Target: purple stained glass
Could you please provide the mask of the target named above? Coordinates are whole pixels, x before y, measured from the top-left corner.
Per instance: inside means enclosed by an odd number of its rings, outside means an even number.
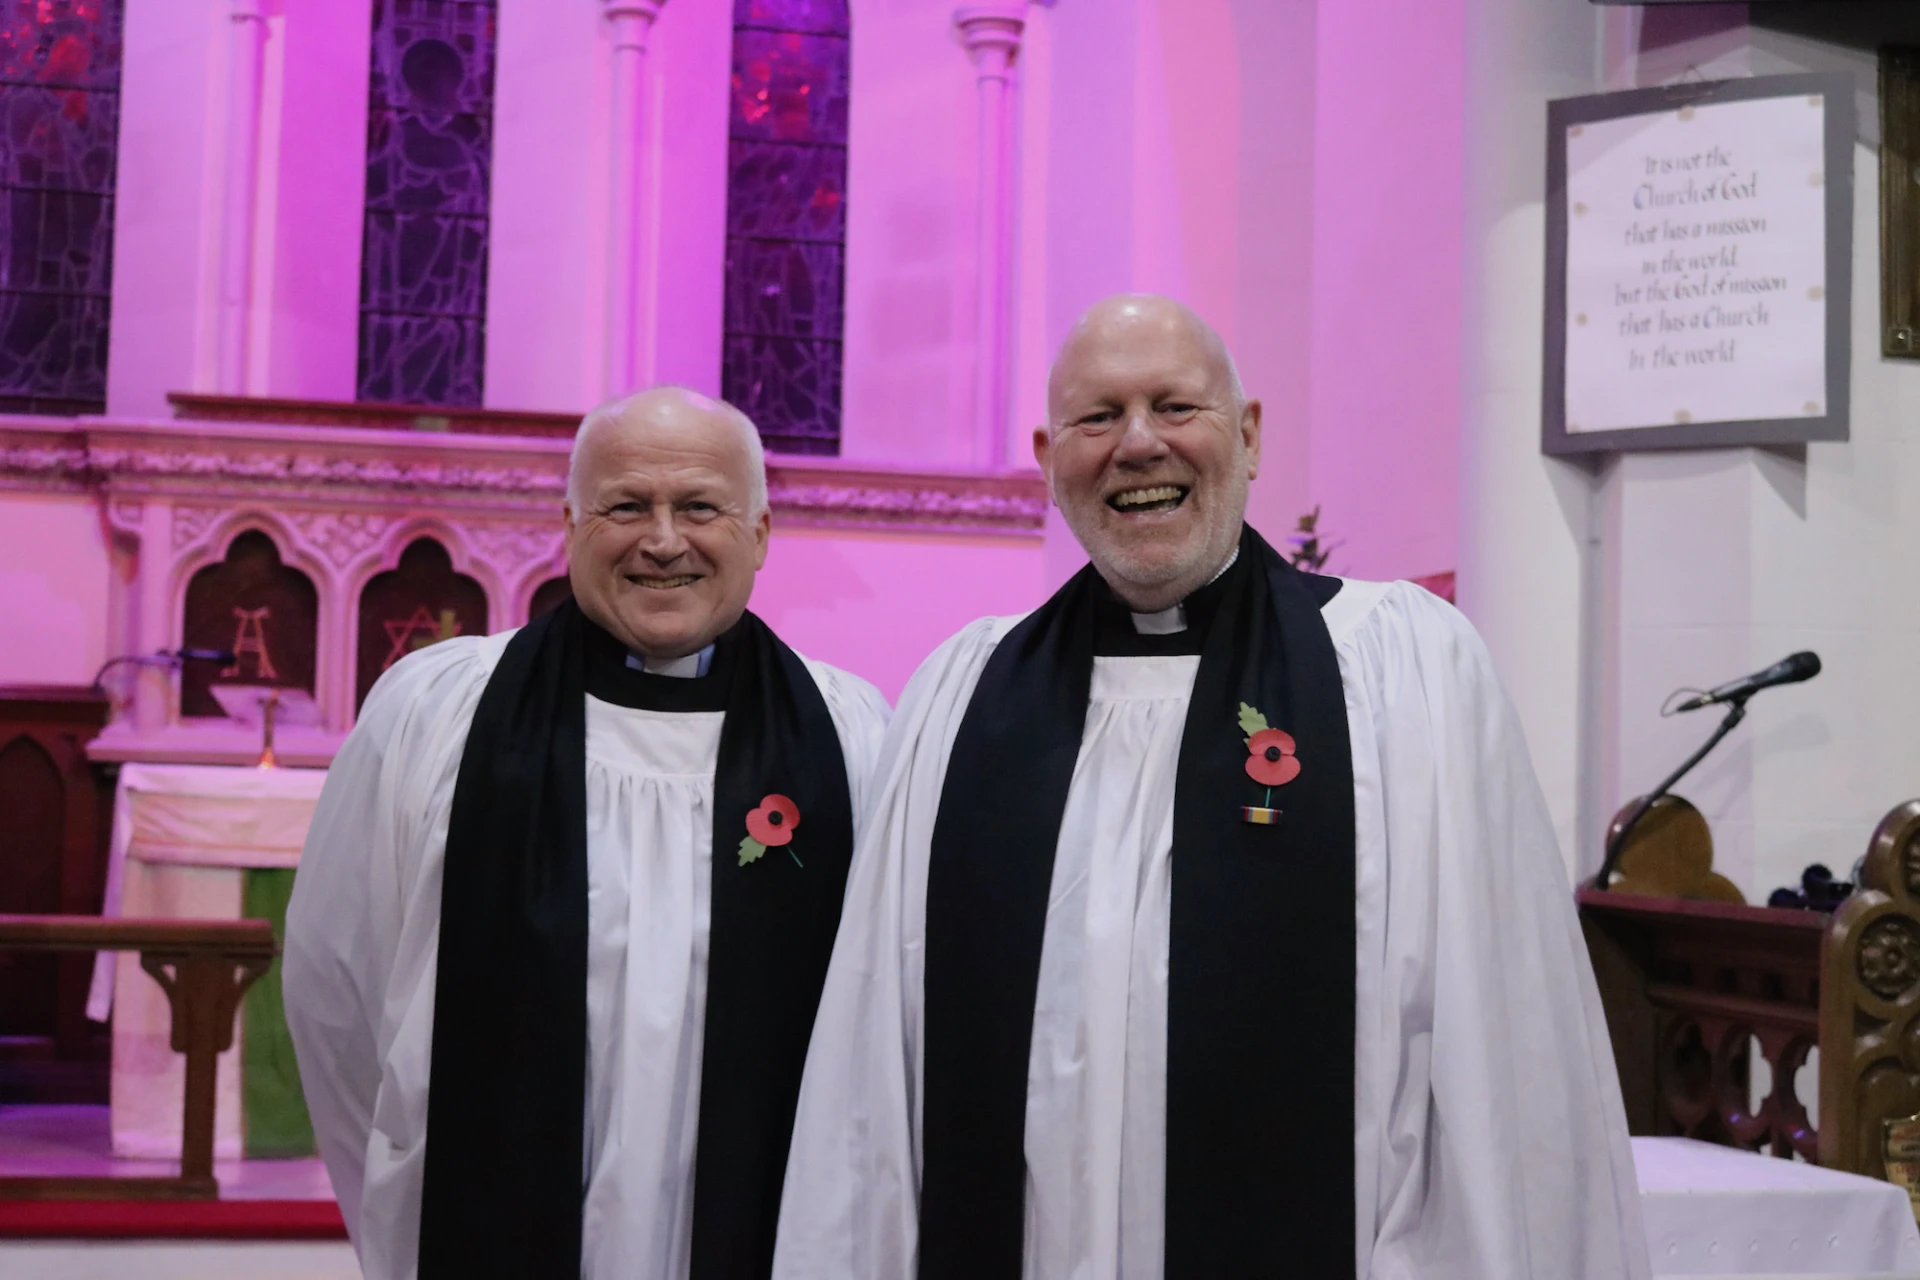
[[[769,448],[785,452],[834,455],[839,449],[850,43],[846,0],[736,0],[732,71],[722,395],[752,416]]]
[[[786,32],[743,30],[735,32],[730,134],[735,138],[845,145],[848,117],[848,42],[845,37],[804,35]]]
[[[95,89],[117,92],[119,86],[124,16],[122,0],[0,0],[0,83]]]
[[[728,210],[728,233],[735,236],[844,242],[844,200],[846,152],[838,147],[804,147],[744,141],[730,143],[730,194]]]
[[[361,370],[359,398],[367,401],[432,405],[474,405],[480,403],[483,360],[483,324],[478,320],[444,316],[362,314],[360,334]]]
[[[839,342],[812,342],[769,336],[729,334],[724,343],[722,397],[745,412],[759,427],[765,446],[779,453],[838,454],[841,359]]]
[[[788,241],[735,239],[729,242],[726,269],[725,329],[731,333],[807,337],[838,343],[843,331],[843,252],[838,245]]]
[[[769,28],[782,31],[815,32],[847,36],[850,31],[848,0],[735,0],[734,19],[736,28]]]
[[[494,4],[454,0],[374,0],[363,258],[358,396],[364,400],[446,405],[479,404],[482,391],[496,18]]]
[[[55,413],[97,412],[104,410],[124,0],[0,0],[0,410]]]

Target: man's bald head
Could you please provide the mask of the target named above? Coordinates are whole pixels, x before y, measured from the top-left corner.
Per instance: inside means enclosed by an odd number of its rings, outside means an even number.
[[[1090,351],[1109,348],[1131,335],[1155,334],[1163,341],[1177,341],[1183,337],[1193,342],[1222,371],[1236,403],[1245,404],[1246,397],[1236,363],[1219,333],[1188,306],[1164,295],[1125,292],[1101,300],[1081,314],[1067,334],[1049,370],[1048,411],[1050,429],[1059,425],[1062,376],[1072,377],[1080,372],[1080,363]]]
[[[766,557],[771,527],[763,453],[756,429],[737,409],[684,388],[662,386],[601,407],[588,414],[574,440],[564,512],[570,584],[579,609],[633,652],[648,658],[675,658],[699,651],[736,623],[747,606],[756,574]]]
[[[1247,399],[1221,336],[1188,308],[1170,298],[1126,293],[1092,306],[1072,328],[1050,371],[1048,423],[1034,431],[1035,457],[1047,477],[1054,502],[1108,585],[1138,611],[1168,608],[1208,581],[1228,562],[1241,535],[1251,479],[1259,470],[1261,406]]]
[[[600,405],[587,413],[574,437],[567,479],[568,503],[578,507],[583,464],[604,442],[626,430],[654,425],[670,427],[690,426],[705,420],[717,428],[733,430],[744,452],[751,503],[750,515],[756,516],[769,508],[764,450],[757,428],[744,413],[732,405],[681,386],[664,384]]]

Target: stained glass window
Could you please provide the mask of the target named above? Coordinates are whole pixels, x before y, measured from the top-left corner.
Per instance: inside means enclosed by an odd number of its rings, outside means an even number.
[[[754,418],[769,449],[787,453],[835,455],[839,452],[850,42],[847,0],[735,0],[722,382],[724,396]]]
[[[66,414],[103,411],[105,402],[114,196],[124,0],[0,0],[0,410]]]
[[[439,405],[478,405],[482,391],[496,24],[493,0],[374,0],[357,394],[363,400]]]

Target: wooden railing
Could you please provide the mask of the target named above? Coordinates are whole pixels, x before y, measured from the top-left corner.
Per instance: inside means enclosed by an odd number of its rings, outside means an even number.
[[[1609,1026],[1631,1132],[1635,1134],[1690,1137],[1814,1160],[1818,1138],[1794,1089],[1796,1074],[1818,1039],[1821,949],[1828,918],[1820,913],[1586,890],[1579,893],[1580,914]],[[1771,1071],[1772,1087],[1757,1107],[1750,1102],[1751,1048],[1756,1042]]]
[[[138,951],[141,965],[165,989],[171,1008],[171,1046],[186,1056],[181,1161],[177,1177],[0,1177],[0,1199],[212,1199],[219,1193],[213,1169],[216,1070],[218,1055],[232,1046],[238,1002],[249,986],[268,971],[278,950],[267,921],[191,921],[86,917],[0,915],[0,951],[56,952]]]
[[[1582,889],[1578,895],[1581,919],[1605,1011],[1632,1133],[1686,1136],[1811,1160],[1828,1167],[1885,1179],[1882,1123],[1920,1113],[1920,801],[1908,801],[1887,814],[1870,840],[1858,890],[1833,914]],[[1819,1049],[1817,1128],[1795,1086],[1815,1046]],[[1750,1076],[1756,1045],[1772,1076],[1765,1097],[1753,1103]]]

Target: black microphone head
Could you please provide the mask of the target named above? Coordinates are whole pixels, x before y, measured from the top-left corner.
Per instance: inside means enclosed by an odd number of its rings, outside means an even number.
[[[1819,674],[1822,668],[1821,661],[1817,654],[1811,651],[1801,651],[1791,655],[1783,661],[1783,666],[1789,668],[1788,680],[1794,682],[1807,680]]]
[[[225,650],[194,648],[183,648],[175,651],[175,656],[183,660],[212,662],[231,664],[235,661],[236,656],[233,651]]]

